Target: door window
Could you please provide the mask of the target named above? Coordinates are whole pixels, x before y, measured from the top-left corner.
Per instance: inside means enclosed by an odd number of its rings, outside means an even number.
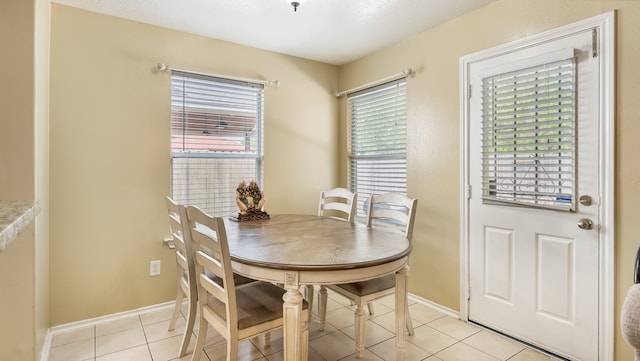
[[[556,209],[572,210],[575,198],[574,180],[575,176],[575,63],[574,58],[561,60],[482,78],[482,198],[485,203],[497,202]]]

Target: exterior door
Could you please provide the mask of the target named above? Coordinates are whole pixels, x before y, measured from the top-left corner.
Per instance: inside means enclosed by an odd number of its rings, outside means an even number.
[[[469,143],[468,246],[469,268],[468,319],[567,358],[586,361],[599,359],[599,213],[600,193],[599,60],[593,30],[588,30],[470,64],[469,72],[470,85],[468,139]]]

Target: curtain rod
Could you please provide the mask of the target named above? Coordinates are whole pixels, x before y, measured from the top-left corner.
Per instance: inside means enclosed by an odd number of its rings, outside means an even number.
[[[234,80],[247,82],[261,84],[266,86],[270,86],[277,87],[281,84],[279,80],[267,80],[244,78],[225,75],[220,75],[201,73],[187,70],[177,69],[163,63],[158,63],[157,66],[158,71],[162,72],[166,72],[175,71],[194,74],[204,75],[213,77],[224,78]]]
[[[412,75],[414,71],[410,67],[397,74],[368,83],[357,87],[335,93],[336,98],[340,98],[342,95],[352,93],[357,91],[375,86],[383,83],[402,78],[405,78]]]

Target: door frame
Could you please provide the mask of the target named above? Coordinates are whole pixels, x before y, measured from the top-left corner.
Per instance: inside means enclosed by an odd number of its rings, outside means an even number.
[[[460,149],[463,160],[460,164],[460,279],[460,318],[468,322],[469,312],[470,280],[469,273],[470,266],[469,245],[470,238],[469,221],[469,201],[471,194],[469,167],[469,136],[470,106],[469,102],[470,90],[470,72],[471,64],[552,41],[570,34],[590,30],[596,30],[594,37],[597,41],[594,50],[600,58],[599,120],[600,134],[600,145],[598,153],[601,165],[599,173],[600,200],[599,205],[600,218],[599,227],[599,313],[599,361],[614,361],[615,308],[614,297],[614,223],[614,143],[615,95],[615,11],[606,13],[499,46],[460,57]]]

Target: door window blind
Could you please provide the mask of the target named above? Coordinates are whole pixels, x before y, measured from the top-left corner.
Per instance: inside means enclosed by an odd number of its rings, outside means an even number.
[[[522,205],[565,210],[573,209],[575,201],[575,71],[574,59],[572,58],[483,78],[482,101],[483,122],[482,127],[482,195],[484,202],[503,202]]]
[[[357,216],[366,216],[366,201],[370,195],[392,192],[406,194],[406,146],[407,142],[406,115],[406,78],[390,82],[348,95],[348,104],[350,120],[349,152],[349,182],[351,190],[358,193]]]
[[[240,182],[254,180],[261,184],[262,174],[263,134],[263,85],[189,73],[173,71],[171,81],[171,192],[173,200],[181,204],[197,205],[206,212],[214,216],[225,216],[238,211],[235,202],[235,190]]]

